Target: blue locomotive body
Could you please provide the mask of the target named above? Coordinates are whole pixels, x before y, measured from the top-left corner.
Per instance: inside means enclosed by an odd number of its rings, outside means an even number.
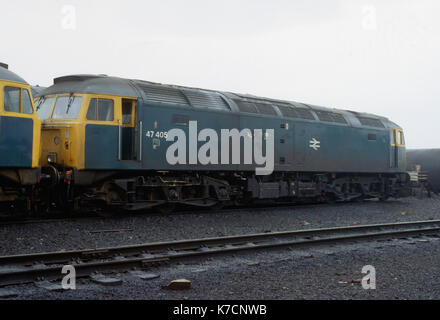
[[[214,129],[220,138],[222,129],[251,129],[274,130],[274,147],[275,171],[300,172],[345,172],[368,173],[388,173],[405,172],[404,146],[397,146],[398,150],[397,156],[393,144],[393,129],[399,128],[387,120],[379,121],[384,127],[361,126],[354,116],[346,115],[347,124],[323,122],[318,120],[292,119],[266,115],[244,114],[238,112],[203,110],[193,110],[186,108],[144,103],[139,103],[140,109],[139,119],[143,119],[142,160],[138,165],[132,163],[132,169],[161,170],[195,170],[206,171],[215,170],[238,171],[255,171],[255,165],[245,165],[242,160],[240,165],[193,165],[189,164],[172,166],[167,163],[165,153],[172,143],[161,138],[161,134],[177,127],[185,132],[186,137],[189,137],[189,121],[196,121],[199,132],[204,129]],[[85,155],[96,159],[93,169],[102,169],[102,163],[99,156],[102,152],[97,152],[93,147]],[[128,169],[117,161],[110,162],[106,169],[114,168]],[[107,145],[104,149],[113,149],[113,160],[117,159],[115,146]],[[186,123],[177,123],[172,120],[176,118],[185,119]],[[117,131],[113,130],[113,141],[118,141]],[[199,141],[197,151],[205,143]],[[187,156],[190,153],[187,143]],[[218,153],[221,153],[219,141]],[[243,152],[239,158],[244,158]],[[314,140],[317,146],[313,147]],[[309,114],[313,114],[312,108]],[[96,146],[96,142],[90,144]]]
[[[323,108],[302,103],[184,87],[157,84],[143,81],[87,75],[63,77],[55,80],[55,84],[41,93],[39,104],[45,106],[46,119],[43,123],[43,137],[44,145],[42,159],[56,167],[71,168],[75,173],[75,184],[81,186],[94,185],[102,191],[96,198],[114,203],[155,205],[172,202],[205,205],[245,198],[282,199],[307,197],[345,199],[398,196],[407,178],[405,171],[405,146],[402,129],[384,117],[342,110]],[[61,99],[70,101],[60,114],[57,102]],[[273,165],[262,175],[254,174],[269,162]],[[240,136],[236,145],[229,134],[235,130]],[[256,149],[260,149],[259,159],[266,157],[266,163],[258,162]],[[174,152],[168,152],[177,142],[182,142]],[[51,144],[53,139],[61,139],[60,145]],[[181,135],[170,137],[171,132],[176,132]],[[170,161],[168,154],[175,158],[177,162]],[[69,114],[73,108],[77,114]]]

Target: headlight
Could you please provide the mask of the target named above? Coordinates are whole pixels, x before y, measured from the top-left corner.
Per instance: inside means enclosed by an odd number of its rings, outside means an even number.
[[[57,163],[57,154],[55,153],[49,153],[47,157],[47,162],[50,163]]]

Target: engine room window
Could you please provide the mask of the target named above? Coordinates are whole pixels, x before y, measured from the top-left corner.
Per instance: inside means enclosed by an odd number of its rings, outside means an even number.
[[[70,96],[63,96],[57,98],[52,118],[55,119],[77,119],[78,116],[81,109],[82,101],[82,97]]]
[[[113,100],[109,99],[98,99],[94,98],[90,100],[89,108],[87,114],[87,120],[98,121],[113,121],[114,119],[114,104]]]
[[[22,107],[23,113],[28,114],[33,114],[33,109],[31,99],[28,90],[22,89]]]
[[[51,98],[41,97],[36,103],[36,107],[37,113],[40,119],[44,120],[49,118],[50,116],[51,111],[53,103],[55,99],[56,98],[50,97]]]
[[[183,115],[174,114],[172,117],[172,122],[175,124],[179,125],[183,125],[188,126],[189,124],[190,119],[189,116]]]
[[[368,140],[371,141],[376,141],[377,139],[376,134],[368,134]]]
[[[14,112],[19,113],[20,111],[20,96],[21,90],[20,88],[10,87],[5,87],[4,90],[4,110],[8,112]]]

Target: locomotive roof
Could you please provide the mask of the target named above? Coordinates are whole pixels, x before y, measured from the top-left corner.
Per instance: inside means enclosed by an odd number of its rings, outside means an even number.
[[[0,64],[0,80],[12,81],[15,82],[27,84],[27,82],[22,78],[9,70],[8,69],[8,65],[1,63]]]
[[[142,98],[147,101],[177,104],[198,107],[204,107],[214,109],[230,109],[230,104],[235,104],[241,112],[259,113],[269,115],[277,115],[272,106],[276,106],[284,116],[311,120],[315,120],[315,116],[309,111],[313,110],[321,121],[333,122],[343,124],[347,123],[342,115],[351,118],[356,117],[362,125],[371,126],[381,128],[386,128],[379,120],[383,120],[387,125],[391,124],[387,118],[371,114],[323,107],[298,102],[267,98],[246,94],[240,94],[203,89],[157,83],[140,80],[127,79],[102,75],[90,75],[84,74],[64,76],[54,79],[54,85],[42,91],[39,95],[44,95],[75,92],[79,93],[102,94]]]
[[[34,86],[31,86],[31,88],[32,96],[35,97],[39,95],[40,93],[46,89],[46,87],[42,87],[38,85]]]

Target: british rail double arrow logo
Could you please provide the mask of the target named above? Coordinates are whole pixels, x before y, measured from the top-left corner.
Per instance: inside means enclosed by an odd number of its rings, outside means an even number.
[[[319,141],[315,138],[313,138],[310,142],[310,148],[315,149],[313,150],[318,151],[320,147],[320,141]]]

